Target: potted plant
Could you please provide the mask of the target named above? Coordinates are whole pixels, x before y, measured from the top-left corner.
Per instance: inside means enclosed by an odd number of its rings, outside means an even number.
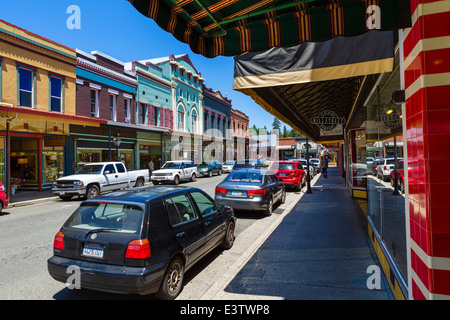
[[[17,178],[11,178],[11,194],[14,195],[17,189],[18,188],[19,188],[21,183],[21,179]]]

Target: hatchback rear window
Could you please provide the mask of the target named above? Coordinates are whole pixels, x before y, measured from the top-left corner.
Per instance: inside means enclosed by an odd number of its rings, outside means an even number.
[[[295,163],[275,163],[272,165],[272,169],[275,170],[295,170]]]
[[[143,218],[143,210],[141,207],[127,204],[99,202],[88,202],[81,205],[66,223],[64,227],[67,227],[87,230],[102,229],[109,229],[114,232],[129,233],[135,234],[140,232]]]
[[[234,182],[255,183],[260,183],[264,180],[262,174],[258,173],[252,173],[240,171],[236,171],[228,175],[224,180],[224,182]]]

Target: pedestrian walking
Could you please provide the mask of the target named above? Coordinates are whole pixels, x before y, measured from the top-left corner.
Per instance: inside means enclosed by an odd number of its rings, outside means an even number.
[[[154,164],[152,158],[150,158],[150,160],[148,164],[150,177],[151,177],[151,175],[154,170]]]
[[[325,152],[321,160],[321,172],[323,173],[323,177],[327,179],[328,178],[327,174],[328,164],[328,156]]]

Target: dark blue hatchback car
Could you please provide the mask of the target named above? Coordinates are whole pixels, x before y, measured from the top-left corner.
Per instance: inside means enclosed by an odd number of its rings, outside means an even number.
[[[80,287],[118,293],[156,294],[159,299],[173,299],[182,291],[184,272],[202,257],[219,245],[227,249],[233,245],[236,220],[232,208],[218,204],[201,189],[176,186],[151,186],[118,191],[82,202],[79,208],[69,217],[55,237],[54,242],[54,254],[48,261],[48,272],[54,279],[66,283],[71,274],[67,272],[68,268],[75,266],[79,268],[81,276]]]

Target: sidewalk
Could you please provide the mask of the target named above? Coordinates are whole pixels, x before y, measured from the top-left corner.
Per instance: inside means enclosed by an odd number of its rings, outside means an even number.
[[[51,190],[41,191],[42,192],[34,191],[19,191],[15,194],[11,196],[9,203],[8,208],[28,205],[43,202],[50,201],[59,198],[56,196],[54,196]]]
[[[319,178],[313,187],[311,194],[305,194],[262,245],[240,270],[222,289],[217,291],[212,299],[246,300],[257,299],[314,300],[391,300],[393,298],[381,269],[381,288],[377,290],[369,290],[366,283],[371,273],[366,273],[369,266],[379,264],[369,246],[369,241],[358,219],[350,193],[345,186],[338,168],[328,168],[329,179]]]

